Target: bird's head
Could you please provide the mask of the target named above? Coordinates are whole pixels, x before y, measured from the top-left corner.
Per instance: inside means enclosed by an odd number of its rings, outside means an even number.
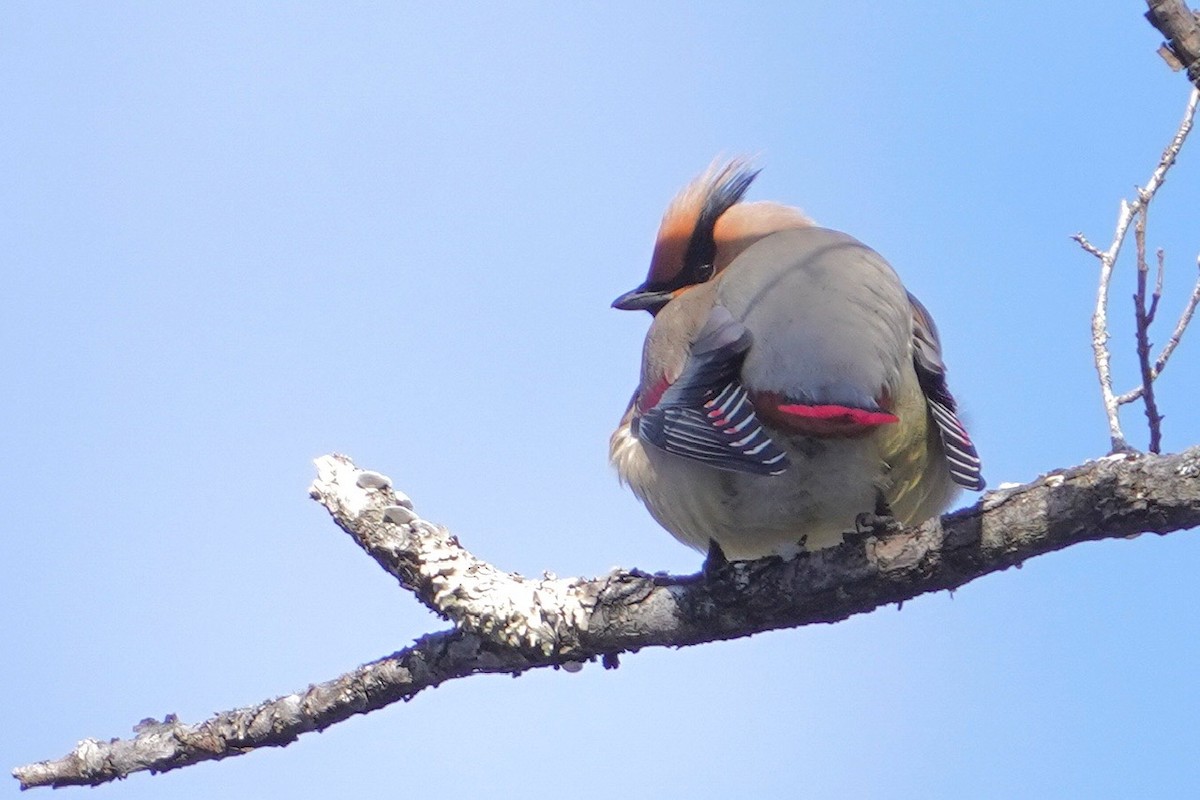
[[[612,307],[625,310],[645,309],[654,314],[672,299],[691,287],[708,281],[755,241],[775,231],[811,226],[812,222],[797,209],[772,202],[741,203],[742,198],[759,171],[742,158],[724,162],[717,161],[684,188],[670,203],[661,222],[647,278],[640,286],[616,299]]]

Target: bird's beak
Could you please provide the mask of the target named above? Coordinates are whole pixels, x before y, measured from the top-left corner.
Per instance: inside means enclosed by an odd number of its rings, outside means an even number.
[[[647,290],[643,285],[622,295],[612,302],[612,307],[621,310],[647,310],[653,314],[672,299],[672,293],[668,291]]]

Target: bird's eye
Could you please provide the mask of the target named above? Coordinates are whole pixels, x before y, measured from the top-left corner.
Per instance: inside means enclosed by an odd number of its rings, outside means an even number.
[[[701,265],[697,271],[699,282],[704,282],[708,280],[712,277],[714,269],[713,263],[706,263]]]

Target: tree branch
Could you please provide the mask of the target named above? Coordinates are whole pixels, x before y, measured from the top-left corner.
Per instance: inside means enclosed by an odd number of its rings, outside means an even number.
[[[1192,291],[1172,333],[1155,362],[1151,370],[1151,379],[1156,379],[1164,369],[1171,355],[1179,344],[1183,334],[1191,320],[1200,301],[1200,274],[1193,286]],[[1116,397],[1117,404],[1124,404],[1136,401],[1143,395],[1144,387],[1140,385],[1132,390]],[[1197,267],[1200,268],[1200,257],[1197,257]]]
[[[23,787],[100,784],[139,770],[161,771],[292,742],[297,736],[411,697],[424,688],[476,673],[518,672],[554,664],[572,669],[595,658],[615,667],[618,655],[650,646],[679,646],[743,637],[762,631],[835,621],[935,591],[958,588],[976,578],[1080,542],[1152,532],[1163,534],[1200,525],[1200,446],[1175,455],[1117,455],[1047,475],[1031,483],[990,492],[974,506],[890,535],[854,535],[843,545],[785,561],[775,558],[726,564],[704,573],[682,577],[621,569],[599,579],[530,579],[504,572],[472,555],[445,529],[420,519],[381,474],[359,470],[341,455],[318,459],[319,473],[311,491],[344,530],[390,574],[459,627],[424,637],[412,646],[306,691],[217,715],[201,724],[147,720],[137,726],[132,740],[84,740],[67,756],[18,768],[13,773]]]
[[[135,726],[133,739],[104,741],[83,739],[71,753],[61,759],[39,762],[13,770],[23,789],[39,786],[99,785],[138,771],[162,772],[206,761],[241,755],[261,747],[290,745],[302,733],[323,730],[356,714],[365,714],[401,700],[408,700],[424,688],[477,672],[519,672],[534,666],[513,652],[497,652],[471,634],[450,630],[424,636],[410,647],[360,667],[333,680],[310,686],[307,690],[243,708],[222,712],[200,724],[184,724],[171,714],[162,722],[148,718]]]
[[[1158,164],[1144,186],[1136,188],[1136,198],[1132,201],[1121,199],[1113,238],[1107,250],[1101,250],[1087,239],[1081,231],[1072,237],[1084,251],[1096,257],[1101,262],[1097,294],[1091,325],[1093,354],[1110,433],[1111,451],[1115,453],[1131,450],[1120,426],[1119,406],[1143,396],[1147,385],[1146,381],[1134,390],[1117,396],[1112,389],[1111,358],[1108,343],[1110,337],[1107,318],[1109,292],[1113,271],[1131,224],[1143,216],[1176,159],[1191,130],[1200,99],[1200,89],[1193,89],[1190,93],[1183,117],[1171,141],[1164,150]],[[1190,303],[1183,315],[1189,320],[1195,303]],[[1166,358],[1161,356],[1158,362],[1165,366]],[[1152,374],[1151,380],[1159,375],[1161,369]],[[1181,319],[1181,326],[1186,327],[1187,322]],[[1178,334],[1182,336],[1182,329],[1177,327]],[[1165,348],[1164,355],[1169,356]]]
[[[1161,453],[1161,423],[1163,418],[1158,409],[1153,387],[1154,378],[1150,352],[1149,328],[1154,319],[1161,296],[1164,272],[1164,255],[1162,250],[1158,250],[1158,268],[1154,292],[1148,306],[1146,297],[1148,276],[1145,241],[1146,211],[1143,207],[1135,224],[1135,238],[1137,277],[1134,299],[1136,347],[1142,383],[1144,406],[1150,432],[1148,450],[1153,453]]]
[[[131,740],[85,740],[63,758],[26,765],[12,771],[23,787],[97,785],[139,771],[159,772],[293,742],[298,736],[414,696],[424,688],[477,673],[518,673],[547,665],[572,669],[598,657],[606,667],[616,666],[618,655],[649,646],[680,646],[736,638],[767,630],[836,621],[930,592],[957,588],[981,576],[1081,542],[1153,532],[1163,534],[1200,525],[1200,451],[1200,446],[1172,456],[1119,454],[989,493],[974,506],[899,532],[849,536],[846,544],[786,561],[778,559],[725,563],[697,575],[675,576],[620,569],[598,579],[529,579],[501,570],[469,553],[446,529],[421,519],[382,474],[359,470],[345,457],[323,457],[312,493],[347,533],[405,588],[456,627],[422,637],[411,646],[304,691],[219,714],[199,724],[185,724],[173,716],[139,723]],[[1093,324],[1093,344],[1115,451],[1127,448],[1116,415],[1118,405],[1135,400],[1164,367],[1200,300],[1200,280],[1170,339],[1139,390],[1115,397],[1112,390],[1107,343],[1107,295],[1112,270],[1131,221],[1145,210],[1186,138],[1199,96],[1193,91],[1183,123],[1150,180],[1132,202],[1122,200],[1112,245],[1104,252],[1078,233],[1075,240],[1101,263],[1101,282]],[[1179,0],[1148,0],[1148,18],[1168,39],[1168,50],[1200,88],[1200,23]],[[1144,315],[1148,326],[1156,306],[1156,297]]]
[[[1166,37],[1164,58],[1169,55],[1168,61],[1175,69],[1184,68],[1194,86],[1200,89],[1200,21],[1182,0],[1146,0],[1149,9],[1145,15],[1149,22]]]

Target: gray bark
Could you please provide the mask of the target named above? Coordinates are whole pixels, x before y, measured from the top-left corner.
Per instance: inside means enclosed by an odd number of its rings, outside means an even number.
[[[1172,59],[1182,68],[1186,70],[1189,78],[1196,87],[1200,89],[1200,18],[1181,0],[1147,0],[1148,10],[1146,16],[1149,22],[1167,38],[1165,46]]]
[[[23,766],[13,771],[23,788],[103,783],[139,770],[161,771],[292,742],[300,735],[411,697],[425,688],[476,673],[518,673],[538,667],[568,667],[595,660],[614,668],[619,655],[650,646],[679,646],[747,636],[760,631],[836,621],[926,593],[959,587],[981,576],[1021,564],[1030,558],[1087,541],[1184,530],[1200,525],[1200,446],[1166,456],[1122,454],[1043,476],[1030,484],[991,491],[973,506],[910,529],[859,533],[840,546],[787,561],[773,558],[720,564],[695,575],[677,576],[620,569],[599,579],[531,579],[505,572],[471,555],[447,530],[420,519],[383,476],[358,470],[344,457],[322,458],[313,494],[350,536],[425,604],[454,623],[454,628],[423,637],[410,647],[307,690],[217,715],[200,724],[145,719],[130,740],[85,740],[63,758]]]

